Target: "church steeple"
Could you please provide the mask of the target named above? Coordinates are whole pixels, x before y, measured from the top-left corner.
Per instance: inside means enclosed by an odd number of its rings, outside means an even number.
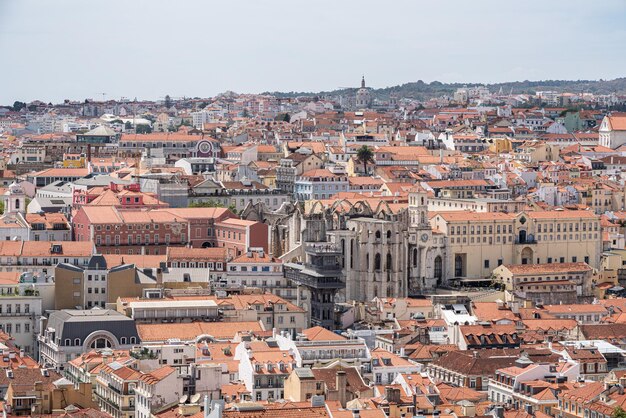
[[[363,74],[361,84],[361,88],[365,88],[365,81],[364,76]]]

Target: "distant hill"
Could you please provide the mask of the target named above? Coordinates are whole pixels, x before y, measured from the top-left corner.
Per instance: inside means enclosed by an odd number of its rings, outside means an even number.
[[[626,94],[626,77],[612,80],[564,80],[520,81],[490,84],[486,84],[490,91],[497,92],[501,89],[506,94],[512,92],[518,94],[526,93],[533,94],[537,91],[548,90],[552,91],[577,93],[586,92],[597,94]],[[370,90],[375,97],[386,100],[392,92],[396,94],[401,98],[408,98],[420,100],[425,100],[443,95],[450,95],[459,88],[465,86],[470,87],[484,85],[479,83],[443,83],[436,81],[429,83],[420,81],[384,88]],[[352,89],[344,89],[320,92],[266,92],[280,97],[343,95],[353,95],[357,88]]]

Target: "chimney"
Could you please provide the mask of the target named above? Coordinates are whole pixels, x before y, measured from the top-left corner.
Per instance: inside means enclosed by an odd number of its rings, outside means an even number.
[[[504,418],[504,407],[502,406],[496,406],[494,409],[493,414],[495,417],[496,418]]]
[[[386,386],[388,387],[385,387],[385,396],[386,400],[390,403],[400,403],[400,390],[390,386]]]
[[[360,411],[357,409],[356,409],[352,411],[352,417],[355,418],[360,418]]]
[[[347,376],[345,370],[338,370],[336,374],[336,389],[338,393],[338,400],[342,408],[346,408],[347,401],[346,398],[346,390]]]

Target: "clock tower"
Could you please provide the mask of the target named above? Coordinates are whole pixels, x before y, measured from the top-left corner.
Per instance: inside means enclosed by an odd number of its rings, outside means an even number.
[[[418,185],[409,193],[409,259],[410,263],[408,289],[409,296],[416,296],[421,294],[425,291],[431,291],[442,283],[445,273],[441,267],[445,258],[445,241],[441,235],[433,231],[428,217],[428,192]]]
[[[430,230],[431,228],[428,217],[428,194],[421,186],[417,185],[409,194],[409,206],[410,226],[414,227],[418,229]]]

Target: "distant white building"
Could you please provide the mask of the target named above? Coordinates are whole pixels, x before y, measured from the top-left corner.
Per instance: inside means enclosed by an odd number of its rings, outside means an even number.
[[[600,145],[610,148],[615,149],[626,143],[626,113],[616,113],[604,117],[604,118],[599,129],[599,135]]]

